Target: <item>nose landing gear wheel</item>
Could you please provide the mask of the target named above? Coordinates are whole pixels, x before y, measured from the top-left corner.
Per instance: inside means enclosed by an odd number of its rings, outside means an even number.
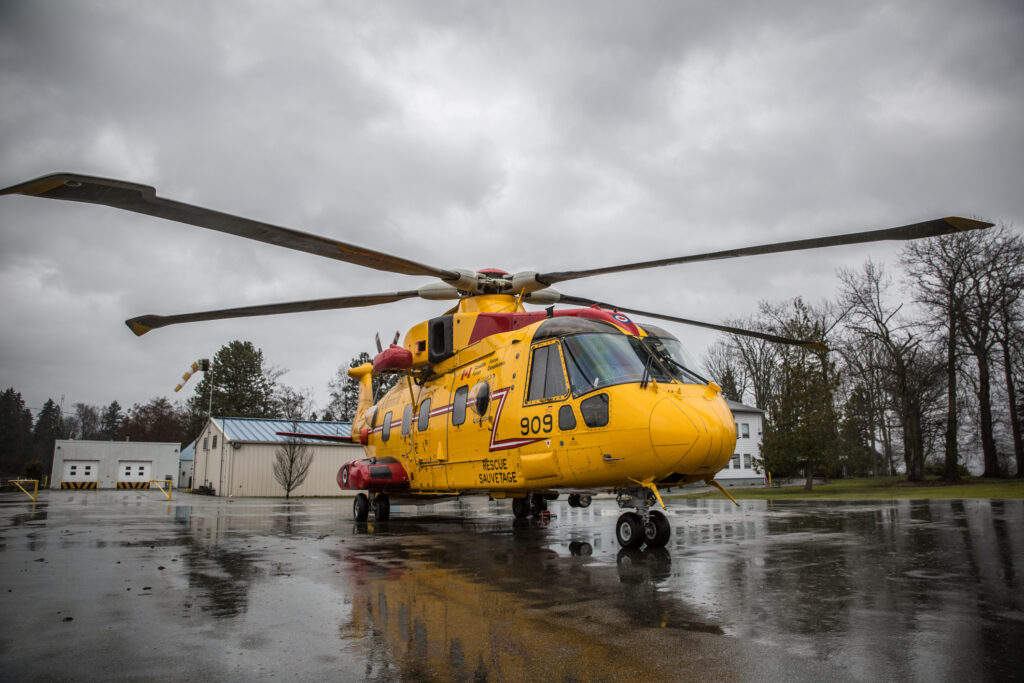
[[[656,510],[651,510],[648,515],[648,519],[643,524],[643,530],[644,540],[649,548],[663,548],[667,543],[671,535],[671,526],[664,514]]]
[[[370,506],[368,497],[364,493],[360,493],[355,496],[353,504],[353,514],[355,522],[365,522],[368,518],[369,510]]]
[[[624,548],[639,548],[644,542],[645,538],[643,524],[641,518],[637,513],[631,512],[626,512],[619,517],[616,526],[616,537],[620,545]]]
[[[390,503],[388,495],[385,493],[378,493],[373,500],[371,506],[376,522],[384,522],[388,520],[390,516]]]

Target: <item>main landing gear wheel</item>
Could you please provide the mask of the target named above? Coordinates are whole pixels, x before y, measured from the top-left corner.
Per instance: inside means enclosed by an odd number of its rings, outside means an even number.
[[[626,512],[621,515],[616,524],[616,536],[619,543],[623,548],[633,549],[638,548],[644,543],[645,538],[643,524],[640,515],[634,512]]]
[[[353,504],[353,514],[355,522],[365,522],[368,518],[370,507],[369,500],[365,493],[360,493],[355,496]]]
[[[530,503],[529,496],[521,498],[514,498],[512,502],[512,511],[516,519],[524,519],[529,515],[530,509]]]
[[[390,502],[387,493],[378,493],[374,498],[371,504],[372,511],[377,522],[384,522],[388,520],[390,516]]]
[[[667,543],[671,535],[671,526],[664,514],[656,510],[649,511],[647,520],[643,522],[643,532],[644,540],[649,548],[663,548]]]

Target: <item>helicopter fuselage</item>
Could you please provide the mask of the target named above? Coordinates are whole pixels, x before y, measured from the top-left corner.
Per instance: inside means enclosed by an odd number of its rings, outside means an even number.
[[[699,382],[693,372],[675,371],[654,354],[645,358],[643,339],[655,337],[652,329],[639,328],[623,314],[594,308],[527,314],[513,296],[489,295],[463,300],[447,320],[436,319],[412,329],[402,345],[413,357],[431,352],[452,355],[433,365],[407,368],[397,384],[374,405],[365,404],[355,420],[369,462],[383,478],[338,476],[341,487],[426,494],[486,492],[493,498],[520,497],[530,492],[584,492],[624,489],[646,484],[678,485],[712,478],[733,456],[736,434],[732,415],[716,384]],[[453,327],[452,338],[480,336],[461,348],[454,346],[439,353],[430,344],[445,339],[438,328]]]

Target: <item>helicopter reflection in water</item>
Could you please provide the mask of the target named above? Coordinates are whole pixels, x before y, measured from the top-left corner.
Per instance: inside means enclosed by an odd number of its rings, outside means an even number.
[[[592,560],[593,546],[582,539],[554,545],[540,522],[519,521],[511,528],[511,542],[505,533],[474,533],[468,543],[464,534],[443,532],[448,521],[416,519],[415,523],[394,522],[360,525],[361,533],[379,536],[401,535],[398,542],[334,553],[346,565],[353,597],[351,619],[340,628],[343,639],[363,638],[369,677],[396,675],[402,679],[479,680],[587,680],[662,676],[678,670],[680,633],[699,638],[722,632],[698,613],[658,589],[671,572],[671,559],[665,549],[619,551],[617,565]]]

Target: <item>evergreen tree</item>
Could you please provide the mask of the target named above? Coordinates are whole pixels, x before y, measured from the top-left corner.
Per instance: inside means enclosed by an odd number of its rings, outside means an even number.
[[[763,460],[768,471],[790,477],[802,466],[806,476],[806,489],[811,489],[815,471],[830,471],[838,457],[838,418],[835,408],[835,396],[838,374],[827,352],[799,347],[786,347],[780,350],[780,362],[777,372],[777,389],[771,402],[762,447]],[[798,298],[793,303],[793,309],[788,320],[782,321],[780,333],[796,338],[825,342],[825,325],[821,317]]]
[[[55,440],[66,437],[61,409],[52,399],[48,399],[37,416],[33,432],[33,449],[35,453],[35,458],[44,463],[48,469],[53,460]]]
[[[0,472],[7,475],[13,475],[20,472],[25,462],[31,459],[32,451],[32,417],[21,396],[12,386],[0,394]]]
[[[125,417],[119,404],[116,400],[103,410],[101,417],[100,430],[100,438],[106,440],[115,440],[119,438],[120,426]]]
[[[210,368],[196,386],[195,394],[188,402],[188,408],[191,418],[189,427],[197,432],[210,414],[211,386],[212,390],[212,415],[218,417],[242,417],[271,418],[277,415],[277,403],[275,399],[276,381],[281,372],[270,369],[265,364],[262,351],[249,342],[236,340],[222,347],[215,355]]]

